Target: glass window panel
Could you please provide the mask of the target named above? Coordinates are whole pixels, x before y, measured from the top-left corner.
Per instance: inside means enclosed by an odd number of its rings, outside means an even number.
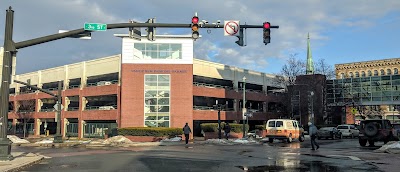
[[[391,75],[391,69],[387,69],[387,75]]]
[[[396,74],[398,74],[398,69],[396,67],[394,70],[394,74],[398,75]]]
[[[169,106],[158,106],[158,112],[169,112]]]
[[[385,75],[385,71],[382,69],[381,68],[380,72],[382,76]]]
[[[145,81],[147,82],[148,81],[157,82],[157,75],[145,75]]]
[[[168,90],[169,89],[169,85],[171,84],[167,83],[163,83],[159,82],[158,85],[159,86],[164,88],[161,89],[165,89],[166,86]]]
[[[170,75],[159,75],[158,77],[158,81],[161,82],[169,82],[170,78],[169,80]]]
[[[366,77],[366,75],[365,71],[362,71],[361,75],[363,76],[361,77]]]
[[[170,95],[169,91],[159,91],[158,94],[159,97],[165,97],[163,98],[167,97],[170,97]]]
[[[157,99],[155,98],[146,98],[145,101],[145,105],[157,105]]]
[[[172,52],[173,51],[181,51],[182,49],[182,45],[180,44],[170,44]]]
[[[157,114],[153,113],[146,113],[145,116],[145,120],[156,120],[157,116]]]
[[[156,107],[158,106],[148,106],[146,105],[144,109],[144,111],[145,113],[156,112]]]
[[[145,49],[145,44],[141,43],[135,43],[134,46],[134,48],[140,51],[144,51]]]
[[[169,127],[169,121],[157,121],[158,123],[158,127]]]
[[[145,86],[157,86],[157,82],[147,82],[146,81]]]
[[[155,121],[145,121],[145,125],[148,127],[157,127],[157,122]]]
[[[372,72],[370,71],[368,71],[368,76],[372,76]]]
[[[164,51],[160,51],[159,54],[159,58],[162,59],[166,59],[170,57],[170,52]]]
[[[146,46],[146,51],[157,51],[157,49],[158,45],[153,43],[147,43]]]
[[[159,44],[159,51],[170,51],[170,44]]]
[[[169,105],[169,98],[159,98],[158,101],[158,105]]]
[[[169,113],[159,113],[158,116],[158,120],[169,120]]]
[[[149,90],[151,91],[147,90],[145,92],[145,97],[156,97],[157,91]]]

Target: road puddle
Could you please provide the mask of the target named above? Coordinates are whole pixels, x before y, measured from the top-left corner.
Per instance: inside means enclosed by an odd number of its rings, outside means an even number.
[[[322,172],[320,171],[329,172],[337,172],[341,171],[338,167],[332,166],[321,161],[311,161],[305,162],[299,161],[282,163],[277,161],[275,165],[255,166],[248,166],[250,167],[242,166],[238,166],[238,169],[239,168],[246,172],[254,172],[275,171],[290,171],[309,172]]]

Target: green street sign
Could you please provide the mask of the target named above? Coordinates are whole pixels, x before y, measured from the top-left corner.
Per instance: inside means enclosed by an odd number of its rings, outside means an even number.
[[[84,26],[84,30],[99,31],[106,31],[107,29],[107,24],[95,23],[85,23]]]

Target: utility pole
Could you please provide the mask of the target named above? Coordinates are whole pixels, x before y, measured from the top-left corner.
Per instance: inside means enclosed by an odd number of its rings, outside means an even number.
[[[10,6],[8,10],[6,10],[6,23],[5,27],[4,46],[3,62],[2,77],[2,81],[0,93],[1,97],[0,102],[0,106],[2,107],[0,111],[0,118],[1,118],[0,122],[1,126],[0,125],[1,130],[0,135],[0,160],[11,160],[14,158],[11,154],[11,141],[7,137],[8,114],[9,94],[9,89],[11,77],[12,65],[12,58],[16,51],[13,41],[12,37],[13,31],[13,24],[14,12]],[[7,106],[1,106],[5,104]]]
[[[57,122],[56,135],[55,134],[53,143],[61,143],[63,142],[61,132],[61,120],[62,102],[62,81],[58,81],[58,93],[56,99],[57,97],[57,104],[56,102],[57,109],[57,113],[56,118]]]
[[[246,86],[245,88],[246,82],[246,78],[244,75],[243,80],[243,111],[242,109],[243,117],[243,137],[244,139],[246,135],[245,126],[245,121],[246,115],[245,117],[246,112],[246,108],[245,106],[246,102],[245,98]]]

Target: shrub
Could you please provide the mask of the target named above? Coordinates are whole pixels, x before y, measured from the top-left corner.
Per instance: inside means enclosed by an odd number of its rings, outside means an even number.
[[[218,132],[218,123],[202,123],[204,124],[200,124],[201,128],[204,132]],[[238,124],[230,123],[231,129],[232,132],[239,133],[243,132],[243,124]],[[223,128],[225,125],[225,123],[221,123],[221,130],[223,130]],[[246,123],[246,129],[248,132],[249,127]]]
[[[265,130],[265,125],[255,125],[255,129],[258,130]]]
[[[177,135],[182,135],[183,133],[182,128],[175,128],[157,127],[131,127],[127,128],[122,128],[118,129],[118,133],[119,135],[128,136],[152,136],[159,137],[166,136],[173,137]]]

